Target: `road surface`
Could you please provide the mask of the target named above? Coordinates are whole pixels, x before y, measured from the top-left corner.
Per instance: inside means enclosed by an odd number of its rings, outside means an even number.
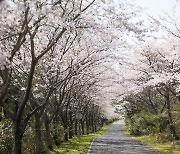
[[[159,154],[159,153],[146,146],[139,142],[134,140],[130,137],[124,134],[122,130],[122,124],[124,123],[123,120],[119,120],[110,125],[110,127],[108,131],[103,135],[94,139],[91,145],[89,151],[88,149],[88,154]]]

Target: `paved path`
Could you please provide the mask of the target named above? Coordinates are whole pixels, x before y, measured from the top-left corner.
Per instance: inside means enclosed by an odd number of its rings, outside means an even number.
[[[123,133],[122,128],[123,120],[120,120],[116,122],[112,123],[108,131],[103,135],[94,139],[88,152],[88,154],[160,154],[139,142],[134,140],[130,137],[127,136]]]

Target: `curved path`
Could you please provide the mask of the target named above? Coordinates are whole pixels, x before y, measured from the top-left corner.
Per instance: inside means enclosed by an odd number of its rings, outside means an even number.
[[[111,124],[109,130],[103,135],[94,139],[88,152],[88,154],[159,154],[159,153],[146,146],[139,142],[134,140],[123,133],[122,128],[123,120],[120,120]]]

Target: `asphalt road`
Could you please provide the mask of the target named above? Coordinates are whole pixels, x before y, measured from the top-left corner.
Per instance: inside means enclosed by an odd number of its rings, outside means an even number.
[[[92,143],[88,152],[88,154],[159,154],[159,153],[146,146],[139,142],[134,140],[130,137],[124,134],[122,130],[122,124],[124,123],[123,120],[118,120],[120,121],[117,121],[112,124],[111,125],[108,131],[103,135],[94,139]]]

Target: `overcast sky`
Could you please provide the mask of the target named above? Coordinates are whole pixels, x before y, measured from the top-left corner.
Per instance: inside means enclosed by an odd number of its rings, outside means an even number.
[[[163,15],[163,12],[168,12],[170,15],[173,11],[174,12],[173,6],[175,5],[176,0],[135,0],[134,3],[141,6],[142,7],[146,8],[145,12],[151,15],[155,16],[159,15]],[[179,12],[180,14],[180,11]]]

